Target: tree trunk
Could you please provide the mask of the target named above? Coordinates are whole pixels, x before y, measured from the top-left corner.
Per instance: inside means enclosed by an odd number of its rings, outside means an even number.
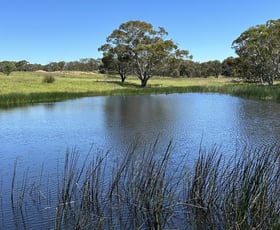
[[[149,78],[145,78],[141,79],[141,87],[144,87],[142,88],[146,87],[148,79]]]
[[[121,76],[121,82],[124,83],[126,78],[126,75],[124,74],[120,74]]]
[[[274,81],[273,77],[269,77],[268,80],[269,87],[270,86],[272,86],[274,82]]]

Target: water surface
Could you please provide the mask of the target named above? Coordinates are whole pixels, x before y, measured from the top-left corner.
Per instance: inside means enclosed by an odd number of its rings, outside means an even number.
[[[133,143],[137,142],[140,147],[153,143],[158,137],[159,143],[159,148],[165,148],[170,140],[172,140],[176,160],[180,162],[182,157],[189,155],[191,160],[196,158],[200,147],[210,148],[214,145],[218,146],[226,157],[235,153],[236,149],[241,148],[246,145],[251,146],[261,146],[278,142],[280,135],[280,104],[243,99],[226,95],[193,93],[191,94],[152,95],[123,97],[91,97],[54,103],[42,104],[5,110],[0,110],[0,172],[1,178],[0,196],[5,213],[9,203],[5,198],[5,194],[9,194],[12,173],[15,160],[17,159],[17,173],[22,176],[28,167],[30,178],[38,176],[42,167],[51,175],[56,173],[58,166],[62,164],[67,149],[75,148],[79,150],[82,156],[85,156],[92,146],[94,155],[101,151],[110,151],[112,156],[121,156],[129,147]],[[11,227],[8,222],[13,218],[5,217],[4,227]]]

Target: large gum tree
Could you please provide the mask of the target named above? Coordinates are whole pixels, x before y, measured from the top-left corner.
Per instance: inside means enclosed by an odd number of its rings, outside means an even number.
[[[131,70],[141,81],[141,86],[145,87],[148,81],[152,76],[155,68],[171,58],[188,58],[189,52],[186,50],[179,50],[177,45],[171,40],[165,39],[168,34],[164,28],[160,27],[156,31],[150,23],[136,20],[137,21],[130,21],[123,23],[108,36],[105,44],[100,47],[98,51],[103,51],[103,56],[113,58],[118,65],[118,67],[122,67],[119,73],[123,73],[123,70]]]
[[[239,56],[243,71],[243,75],[246,75],[246,78],[256,79],[262,83],[266,81],[269,85],[273,85],[275,79],[280,77],[280,20],[270,20],[265,24],[259,25],[250,28],[242,33],[233,43],[233,47]]]

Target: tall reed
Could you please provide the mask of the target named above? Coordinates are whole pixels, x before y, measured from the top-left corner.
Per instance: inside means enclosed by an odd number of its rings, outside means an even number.
[[[188,218],[193,225],[198,229],[272,229],[276,229],[280,227],[280,197],[279,199],[280,189],[279,185],[280,179],[280,150],[279,146],[272,145],[256,149],[248,148],[244,148],[242,152],[235,155],[228,161],[222,162],[221,154],[217,154],[216,149],[212,150],[209,154],[201,154],[196,162],[188,189],[188,194],[186,198]]]
[[[160,144],[156,141],[153,145],[142,146],[134,145],[122,156],[117,158],[110,152],[105,153],[95,152],[93,158],[91,151],[82,162],[79,151],[75,149],[66,153],[64,167],[58,178],[55,205],[53,207],[52,218],[44,218],[52,229],[280,229],[280,147],[276,145],[267,146],[257,149],[245,147],[239,152],[233,153],[231,159],[225,159],[222,152],[216,147],[206,150],[201,148],[193,165],[188,167],[184,164],[174,165],[172,160],[176,157],[172,143],[168,143],[164,151],[160,148]],[[12,192],[11,197],[14,209],[21,210],[21,220],[26,219],[25,207],[29,201],[32,187],[28,184],[27,173],[24,177],[18,192],[16,185],[17,177],[15,170],[12,182]],[[26,222],[24,226],[28,229],[33,223]],[[41,209],[44,209],[45,202],[41,202]],[[48,199],[47,195],[40,199]]]

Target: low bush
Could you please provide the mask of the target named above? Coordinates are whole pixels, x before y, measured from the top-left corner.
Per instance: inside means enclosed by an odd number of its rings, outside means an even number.
[[[44,83],[53,83],[55,81],[55,77],[51,75],[46,75],[45,77],[44,75],[43,82]]]

